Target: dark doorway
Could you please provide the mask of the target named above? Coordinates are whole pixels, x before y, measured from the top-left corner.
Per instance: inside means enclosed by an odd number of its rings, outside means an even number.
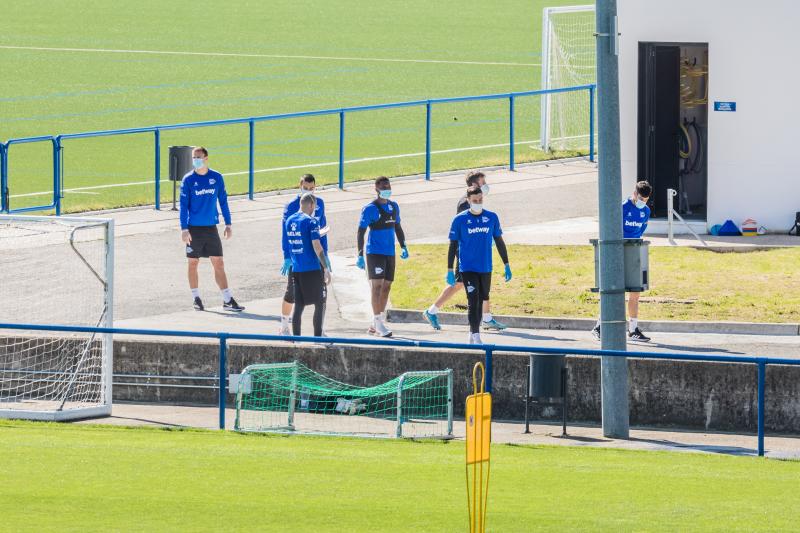
[[[679,192],[673,206],[686,218],[706,218],[707,176],[706,167],[708,58],[707,45],[683,43],[639,43],[638,129],[638,179],[647,179],[653,186],[654,191],[650,202],[654,218],[667,217],[667,189]]]

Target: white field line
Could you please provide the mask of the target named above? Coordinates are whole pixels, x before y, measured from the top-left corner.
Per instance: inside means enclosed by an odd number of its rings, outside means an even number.
[[[76,188],[64,189],[64,193],[79,193],[85,191],[112,188],[153,184],[153,180],[148,181],[130,182],[114,184],[91,186]],[[254,174],[310,168],[317,168],[339,165],[338,161],[333,162],[315,163],[253,170]],[[425,152],[412,153],[345,160],[345,164],[424,156]],[[505,147],[510,143],[495,144],[479,146],[430,151],[432,155],[465,151],[471,151],[490,148]],[[39,192],[10,195],[10,198],[18,198],[51,195],[52,191]],[[226,172],[223,176],[231,176],[248,175],[249,171]],[[532,140],[528,141],[516,141],[515,145],[533,144],[540,143],[540,140]],[[587,137],[588,135],[566,137],[562,139],[580,138]],[[161,179],[161,183],[167,183],[171,180]]]
[[[107,53],[193,56],[218,57],[264,58],[283,59],[354,61],[404,63],[443,64],[462,65],[532,67],[540,67],[541,63],[490,62],[424,59],[373,58],[359,57],[324,56],[244,53],[207,52],[171,51],[145,50],[111,49],[85,48],[67,48],[20,46],[0,45],[0,49],[62,52]]]

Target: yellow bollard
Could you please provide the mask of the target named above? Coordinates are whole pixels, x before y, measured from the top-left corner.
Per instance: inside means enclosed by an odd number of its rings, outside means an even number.
[[[470,533],[485,533],[490,460],[491,424],[491,394],[485,392],[485,370],[483,364],[479,362],[473,367],[473,394],[466,397],[466,475]],[[479,368],[481,372],[480,388],[478,389],[477,374]]]

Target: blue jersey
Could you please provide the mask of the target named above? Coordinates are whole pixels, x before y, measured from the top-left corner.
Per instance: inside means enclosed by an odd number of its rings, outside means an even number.
[[[395,256],[395,226],[400,223],[400,212],[398,204],[390,200],[384,204],[374,201],[363,208],[359,224],[360,228],[370,228],[366,245],[366,254],[373,254]]]
[[[637,239],[642,237],[645,231],[650,215],[650,208],[647,206],[641,209],[637,208],[635,204],[629,199],[622,205],[623,217],[623,238],[630,239]]]
[[[285,233],[287,237],[292,265],[293,272],[302,272],[320,270],[320,263],[313,246],[312,241],[320,239],[318,222],[315,217],[310,216],[302,212],[297,212],[289,217],[286,221],[285,226]]]
[[[227,195],[222,174],[208,168],[207,174],[201,175],[193,171],[185,175],[181,183],[180,204],[180,219],[181,229],[185,230],[190,226],[210,226],[217,225],[219,221],[219,214],[217,208],[218,203],[226,225],[231,225],[231,215],[227,200]]]
[[[296,198],[290,202],[285,206],[281,225],[282,229],[282,244],[284,259],[290,259],[290,254],[288,242],[286,235],[285,224],[290,216],[300,211],[300,195],[298,194]],[[320,229],[327,226],[324,203],[322,198],[316,197],[316,206],[314,216],[318,223]],[[327,236],[323,236],[319,239],[326,254],[328,250]]]
[[[469,211],[460,212],[452,221],[449,237],[450,241],[457,241],[459,245],[459,271],[464,272],[491,273],[492,267],[493,239],[502,235],[502,231],[498,216],[492,212],[485,210],[477,216]]]

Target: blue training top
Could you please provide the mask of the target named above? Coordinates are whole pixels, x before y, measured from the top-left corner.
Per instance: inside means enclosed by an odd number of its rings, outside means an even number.
[[[651,211],[649,207],[645,205],[642,209],[637,208],[630,198],[622,204],[623,218],[623,238],[630,239],[637,239],[642,237],[646,229],[650,216]]]
[[[464,211],[455,216],[451,225],[449,237],[450,241],[458,241],[459,247],[459,271],[464,272],[490,273],[492,269],[493,238],[503,235],[498,216],[493,212],[485,210],[477,216],[469,211]]]
[[[284,209],[281,227],[282,227],[282,246],[284,259],[290,259],[290,248],[286,236],[285,223],[290,216],[300,211],[300,199],[301,195],[298,194],[296,198],[287,204]],[[321,197],[316,197],[316,206],[314,216],[318,223],[320,229],[327,226],[327,222],[325,212],[324,202]],[[320,237],[321,244],[326,255],[328,251],[328,246],[327,235]]]
[[[226,225],[231,225],[231,215],[227,200],[227,194],[225,188],[223,176],[214,170],[208,169],[207,174],[201,175],[193,171],[185,175],[181,183],[180,204],[180,219],[181,229],[185,230],[190,226],[213,226],[219,223],[219,214],[217,208],[218,203]]]
[[[314,250],[312,240],[320,240],[319,229],[319,225],[315,217],[310,216],[302,212],[297,212],[289,217],[286,221],[285,226],[285,232],[290,249],[289,249],[292,262],[292,268],[293,272],[303,272],[319,270],[320,266],[319,260]]]
[[[363,208],[359,224],[360,228],[370,228],[366,245],[366,254],[371,254],[395,256],[395,226],[400,223],[400,211],[397,203],[390,200],[384,204],[374,201]]]

